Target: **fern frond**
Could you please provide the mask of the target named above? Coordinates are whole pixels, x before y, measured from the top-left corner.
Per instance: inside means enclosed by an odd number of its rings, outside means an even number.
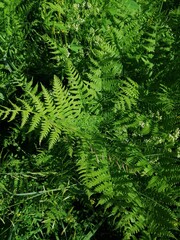
[[[30,115],[30,111],[23,111],[21,112],[22,116],[21,126],[20,126],[22,129],[28,120]]]
[[[15,109],[11,111],[11,116],[8,121],[9,121],[9,122],[14,120],[15,119],[17,114],[19,113],[20,109],[15,103],[14,105],[11,101],[11,103],[14,108]]]
[[[25,101],[21,99],[17,99],[22,103],[24,109],[23,110],[22,112],[21,110],[22,118],[21,123],[21,127],[22,129],[28,120],[30,116],[30,115],[33,111],[32,107]]]
[[[43,119],[41,122],[41,130],[39,140],[40,145],[42,141],[42,140],[47,137],[47,136],[50,132],[52,128],[52,124],[49,120],[48,122],[48,119]]]
[[[50,113],[54,112],[55,107],[54,104],[53,99],[51,95],[43,85],[41,84],[43,96],[44,97],[46,110],[49,114]]]
[[[42,119],[42,114],[38,114],[40,113],[36,114],[32,117],[30,125],[28,132],[28,133],[33,131],[37,128],[38,128]]]
[[[50,51],[53,56],[51,59],[56,60],[57,64],[59,65],[61,61],[65,63],[66,60],[69,56],[69,52],[67,46],[62,44],[61,42],[55,39],[48,36],[48,35],[44,35],[46,36],[43,36],[44,41],[47,43],[50,49]],[[58,23],[56,23],[56,26],[58,26]],[[61,24],[62,28],[64,27]],[[54,23],[53,26],[54,28]]]
[[[33,103],[35,107],[35,110],[39,113],[43,115],[46,111],[46,109],[44,105],[45,104],[41,102],[43,101],[41,101],[39,96],[37,96],[31,92],[28,92],[28,93],[32,99]]]
[[[0,115],[3,121],[4,120],[8,118],[10,119],[8,120],[9,122],[14,120],[19,112],[20,112],[20,108],[15,104],[11,103],[12,104],[14,108],[13,110],[3,106],[3,109],[0,110]]]
[[[138,84],[134,82],[134,81],[129,78],[125,81],[121,81],[120,88],[120,92],[118,96],[118,101],[116,101],[115,105],[115,109],[122,109],[120,110],[125,111],[126,108],[131,110],[132,106],[136,106],[139,95],[138,86]]]
[[[55,128],[51,130],[51,133],[49,139],[49,149],[52,149],[53,147],[58,141],[61,134],[61,130],[59,128]]]
[[[68,77],[68,82],[70,97],[71,95],[72,101],[81,100],[80,101],[82,104],[83,102],[83,84],[78,73],[77,72],[70,61],[68,61],[67,64],[66,69],[66,73]],[[76,106],[81,108],[82,106],[81,104],[80,106]],[[78,104],[79,101],[77,101]]]
[[[173,99],[171,95],[172,95],[172,93],[170,89],[169,89],[165,86],[161,85],[161,90],[160,88],[161,92],[158,95],[158,105],[162,106],[162,110],[163,110],[167,113],[171,113],[174,108],[174,104],[175,106]]]
[[[62,84],[57,76],[54,76],[53,91],[53,95],[56,108],[55,110],[55,114],[56,118],[62,119],[69,116],[70,115],[74,113],[76,113],[76,109],[75,111],[73,103],[69,96],[68,92],[62,85]],[[71,106],[71,111],[68,111],[69,107],[70,104]],[[71,112],[72,110],[73,112],[73,113]]]

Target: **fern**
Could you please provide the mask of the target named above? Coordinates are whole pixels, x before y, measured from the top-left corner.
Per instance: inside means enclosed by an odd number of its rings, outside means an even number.
[[[5,106],[0,107],[0,117],[7,130],[14,129],[14,135],[4,138],[3,134],[1,157],[3,161],[3,174],[1,187],[3,222],[7,214],[13,224],[10,228],[14,238],[21,236],[28,239],[34,237],[38,239],[50,238],[75,239],[90,238],[99,228],[104,229],[104,221],[119,235],[115,238],[132,239],[170,239],[175,237],[179,225],[178,221],[179,193],[178,195],[179,169],[179,90],[178,77],[174,73],[173,60],[178,70],[177,52],[178,30],[173,29],[165,13],[161,13],[161,7],[157,1],[152,2],[127,0],[119,1],[76,1],[50,2],[38,0],[39,8],[27,3],[27,8],[20,4],[16,9],[21,15],[24,9],[28,18],[20,17],[15,19],[16,30],[25,29],[17,38],[17,43],[12,47],[7,43],[8,36],[15,34],[8,21],[7,36],[3,30],[0,38],[3,46],[0,50],[4,66],[8,58],[7,74],[14,79],[21,75],[21,90],[17,89]],[[23,131],[18,129],[18,125],[31,133],[29,142]],[[24,19],[29,19],[31,30],[27,30]],[[13,201],[19,207],[8,210]],[[3,83],[7,83],[6,76],[2,69]],[[39,147],[34,142],[36,134],[39,139]],[[49,150],[45,150],[45,140],[48,140]],[[4,209],[6,197],[9,204],[8,209]],[[171,14],[178,20],[178,11]],[[168,80],[171,73],[173,77],[172,83]],[[34,148],[27,149],[32,141]],[[54,78],[51,89],[51,78],[54,74]],[[41,78],[44,82],[36,84]],[[5,233],[3,237],[10,238]],[[98,222],[103,223],[101,228]]]
[[[33,88],[29,87],[27,89],[27,96],[29,96],[31,100],[31,104],[24,100],[18,100],[22,104],[22,108],[18,107],[15,103],[11,105],[15,108],[12,110],[9,109],[5,110],[1,110],[1,114],[5,120],[10,114],[10,121],[14,120],[17,114],[20,113],[22,114],[22,118],[21,127],[23,127],[27,121],[28,117],[31,116],[29,132],[33,131],[37,128],[41,128],[39,141],[41,142],[45,138],[50,134],[50,140],[49,145],[51,149],[58,140],[61,132],[65,132],[71,135],[73,134],[82,135],[81,131],[81,127],[77,125],[78,120],[81,116],[81,112],[83,111],[83,103],[85,105],[91,103],[92,105],[92,88],[90,91],[80,80],[80,78],[72,67],[67,69],[67,74],[70,86],[68,90],[65,89],[57,76],[54,76],[53,90],[50,93],[41,83],[42,94],[36,96],[37,87]],[[91,102],[87,101],[91,98]],[[85,114],[83,118],[85,121]],[[33,105],[34,107],[30,106]]]
[[[133,105],[136,106],[139,92],[138,91],[138,86],[135,82],[130,79],[127,80],[129,81],[122,81],[121,85],[120,86],[120,93],[118,97],[119,97],[118,101],[115,107],[118,111],[119,110],[125,111],[127,109],[131,109],[131,108]]]

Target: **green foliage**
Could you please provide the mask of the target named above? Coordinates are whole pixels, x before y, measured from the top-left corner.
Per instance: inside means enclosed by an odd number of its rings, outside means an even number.
[[[0,203],[0,236],[4,239],[70,239],[79,240],[102,239],[106,233],[100,232],[107,223],[111,229],[108,233],[108,239],[115,234],[114,239],[177,239],[179,223],[179,163],[180,153],[179,138],[180,134],[179,125],[179,37],[179,8],[173,7],[173,1],[167,1],[172,10],[167,11],[163,1],[126,0],[120,1],[57,1],[8,1],[4,0],[0,5],[4,12],[0,19],[3,24],[0,30],[0,53],[1,57],[0,74],[1,78],[0,93],[0,115],[2,127],[1,138]]]

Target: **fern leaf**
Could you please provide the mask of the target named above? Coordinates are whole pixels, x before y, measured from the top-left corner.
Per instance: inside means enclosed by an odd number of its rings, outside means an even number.
[[[19,127],[23,128],[26,123],[27,122],[29,118],[30,112],[28,111],[22,110],[24,111],[21,111],[22,120],[21,121],[21,126]]]
[[[24,88],[25,92],[29,93],[30,92],[32,93],[30,94],[36,95],[38,91],[38,84],[36,84],[33,88],[33,81],[32,80],[30,81],[25,81],[25,85]]]
[[[59,139],[60,133],[61,135],[61,130],[59,128],[55,128],[55,126],[53,130],[52,128],[49,139],[49,149],[52,149],[55,144],[56,144]]]
[[[73,103],[69,96],[67,91],[62,85],[62,84],[57,76],[54,76],[53,93],[54,100],[56,107],[55,114],[56,118],[62,119],[67,118],[72,114],[74,113]]]
[[[42,141],[42,140],[47,137],[47,136],[50,132],[52,128],[52,123],[47,119],[43,119],[41,122],[41,129],[39,141],[40,145]]]
[[[32,92],[28,92],[28,93],[33,101],[33,102],[35,106],[35,108],[37,112],[42,114],[43,115],[46,111],[46,107],[45,109],[44,105],[38,96],[34,95]]]
[[[11,111],[12,114],[11,115],[10,119],[7,121],[9,122],[14,120],[16,116],[19,112],[19,108],[16,109]]]
[[[75,104],[76,104],[76,108],[80,111],[82,107],[83,99],[82,91],[83,89],[82,82],[79,75],[76,71],[72,64],[69,61],[67,62],[66,73],[68,77],[68,81],[70,97]]]
[[[54,75],[53,90],[53,95],[55,99],[56,104],[61,106],[62,104],[62,102],[64,95],[67,96],[65,93],[66,93],[66,92],[62,86],[62,83],[61,83],[59,78],[55,75]]]
[[[36,114],[32,117],[29,130],[28,129],[28,133],[33,131],[39,126],[42,119],[42,114],[36,113],[34,113]]]
[[[53,113],[53,112],[55,108],[55,106],[54,106],[52,97],[44,86],[41,84],[42,89],[45,102],[45,106],[48,113]]]
[[[22,109],[21,112],[21,117],[22,115],[21,124],[21,128],[23,128],[27,121],[28,121],[29,117],[32,112],[33,111],[31,106],[25,101],[20,99],[18,99],[23,105],[23,106],[25,109],[26,110]]]

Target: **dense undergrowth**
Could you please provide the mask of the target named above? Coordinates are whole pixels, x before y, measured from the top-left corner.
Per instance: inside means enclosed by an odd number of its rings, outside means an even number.
[[[61,240],[139,239],[150,240],[178,239],[179,231],[179,175],[180,148],[179,141],[180,131],[179,127],[180,119],[180,59],[180,8],[176,1],[114,0],[78,0],[74,1],[66,0],[1,0],[0,5],[0,86],[0,115],[1,119],[0,146],[0,239],[11,240],[28,240],[32,239]]]

